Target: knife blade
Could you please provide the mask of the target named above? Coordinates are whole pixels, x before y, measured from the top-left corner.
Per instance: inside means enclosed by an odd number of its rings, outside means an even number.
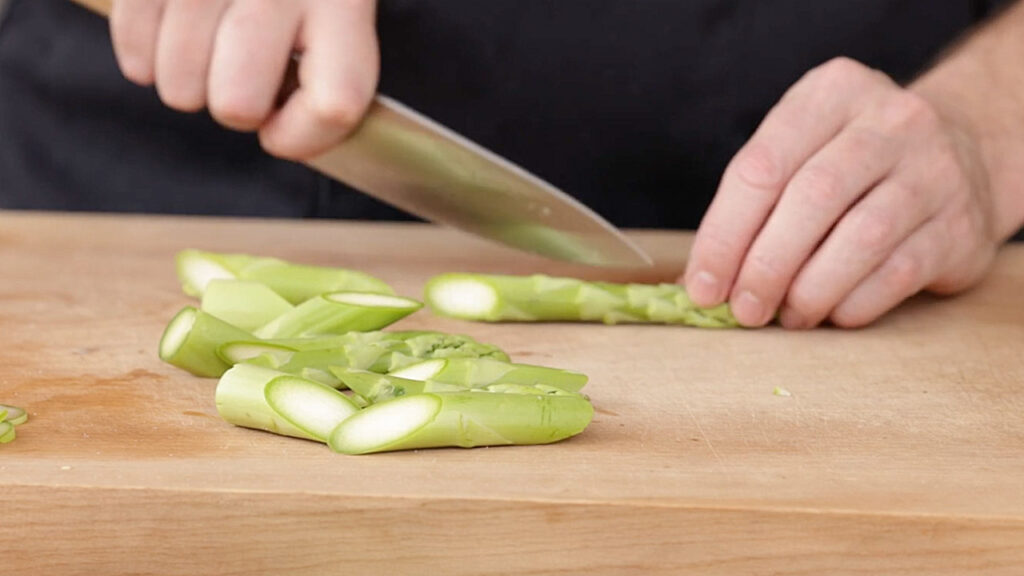
[[[304,164],[359,191],[428,221],[445,225],[522,250],[557,259],[597,266],[634,267],[651,265],[651,260],[642,250],[606,220],[577,200],[536,176],[394,100],[382,95],[376,95],[359,127],[344,141]],[[104,16],[109,16],[112,0],[71,0]]]

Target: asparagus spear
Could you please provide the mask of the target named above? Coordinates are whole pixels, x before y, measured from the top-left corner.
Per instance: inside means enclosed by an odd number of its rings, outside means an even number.
[[[231,366],[217,354],[218,349],[226,343],[234,341],[251,341],[254,337],[249,333],[193,307],[185,307],[170,321],[160,341],[159,354],[162,360],[199,376],[210,377],[219,377]]]
[[[23,409],[15,406],[0,404],[0,421],[6,421],[14,426],[18,426],[24,423],[28,420],[27,412]]]
[[[356,292],[337,292],[324,294],[310,299],[255,331],[255,335],[261,338],[289,338],[348,333],[346,332],[377,330],[389,325],[422,308],[422,303],[413,300],[396,296]]]
[[[521,276],[471,274],[443,274],[433,278],[427,283],[425,301],[437,314],[470,320],[491,321],[599,321],[607,324],[626,323],[653,323],[678,324],[712,328],[739,326],[726,304],[708,309],[699,308],[692,303],[682,286],[671,284],[621,284],[552,277],[541,275]]]
[[[559,441],[578,434],[586,428],[593,416],[593,406],[579,394],[563,395],[506,394],[482,392],[440,392],[411,395],[369,406],[341,422],[331,434],[328,443],[333,450],[347,454],[363,454],[377,452],[453,446],[467,447],[519,444],[543,444]]]
[[[382,281],[365,273],[352,270],[293,264],[283,260],[240,254],[226,254],[196,250],[185,250],[176,255],[177,271],[184,291],[191,296],[201,296],[212,279],[233,279],[250,280],[265,284],[289,302],[296,305],[319,294],[341,291],[355,291],[385,294],[394,294],[393,289]]]
[[[268,368],[248,363],[241,363],[234,366],[221,377],[215,392],[215,402],[219,413],[227,422],[240,426],[264,430],[293,437],[323,441],[336,424],[359,409],[354,403],[341,393],[328,387]]]
[[[407,379],[459,384],[470,387],[478,387],[500,382],[505,383],[531,385],[541,383],[576,392],[583,388],[588,379],[584,374],[567,370],[524,364],[515,364],[487,358],[472,359],[466,358],[436,358],[422,361],[397,370],[389,371],[389,375]]]
[[[15,427],[10,421],[0,421],[0,444],[5,444],[14,441],[16,437]]]
[[[214,279],[209,282],[203,294],[200,309],[246,331],[253,331],[294,309],[291,304],[267,286],[258,282],[238,280]]]

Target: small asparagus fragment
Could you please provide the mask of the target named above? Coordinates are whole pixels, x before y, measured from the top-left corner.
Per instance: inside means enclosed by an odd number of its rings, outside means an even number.
[[[290,375],[268,368],[249,363],[240,363],[228,370],[220,379],[215,391],[215,404],[220,415],[227,422],[239,426],[264,430],[278,434],[313,440],[318,439],[315,435],[297,426],[280,414],[267,401],[266,386],[277,378]]]
[[[337,366],[332,366],[330,370],[342,383],[371,404],[378,403],[409,395],[437,392],[469,391],[469,387],[456,384],[435,382],[431,381],[405,379],[388,375],[380,374],[368,371]]]
[[[583,388],[588,379],[584,374],[567,370],[534,365],[510,363],[487,358],[474,359],[462,358],[441,358],[427,360],[390,372],[389,375],[414,380],[427,380],[457,384],[475,388],[498,382],[525,385],[544,384],[575,392]]]
[[[337,292],[325,294],[309,299],[290,311],[276,318],[255,332],[256,336],[267,339],[294,338],[375,330],[385,327],[422,308],[421,302],[397,296],[355,292]]]
[[[264,284],[252,281],[214,279],[208,283],[202,297],[201,310],[246,331],[253,331],[272,321],[276,318],[294,309],[291,304]]]
[[[185,307],[170,321],[162,336],[159,347],[159,355],[162,360],[199,376],[208,377],[219,377],[231,366],[218,355],[218,350],[226,343],[234,341],[251,341],[254,337],[249,333],[193,307]]]
[[[248,341],[233,341],[225,343],[218,347],[217,354],[226,364],[231,365],[261,357],[265,358],[271,366],[277,367],[291,359],[296,352],[296,350],[287,346],[254,340]]]
[[[734,327],[738,325],[726,304],[706,309],[699,308],[690,300],[682,286],[671,284],[621,284],[552,277],[542,275],[520,276],[472,274],[444,274],[432,278],[427,284],[425,298],[428,305],[438,314],[464,319],[494,322],[503,321],[598,321],[608,324],[625,323],[650,323],[677,324],[711,328]]]
[[[506,445],[546,444],[562,440],[582,432],[593,418],[593,407],[584,397],[575,394],[565,395],[502,394],[482,392],[442,392],[411,395],[369,406],[345,420],[332,432],[328,444],[335,451],[347,454],[363,454],[377,452],[453,446],[466,447]]]
[[[395,293],[386,283],[365,273],[341,268],[333,268],[293,264],[283,260],[240,254],[227,254],[195,250],[183,250],[176,257],[178,275],[184,291],[191,296],[202,296],[210,281],[219,278],[250,280],[264,284],[280,295],[289,302],[296,305],[308,299],[327,292],[354,291],[388,294]]]
[[[5,444],[14,441],[16,437],[15,427],[10,421],[0,421],[0,444]]]
[[[0,404],[0,413],[4,413],[0,417],[0,421],[6,421],[17,427],[28,420],[28,413],[23,409],[15,406]]]
[[[279,376],[266,384],[265,393],[267,404],[292,424],[313,436],[318,440],[325,442],[333,429],[344,420],[359,410],[356,404],[342,393],[326,385],[295,376]]]

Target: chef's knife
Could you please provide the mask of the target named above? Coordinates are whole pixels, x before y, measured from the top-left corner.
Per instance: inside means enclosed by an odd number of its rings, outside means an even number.
[[[600,266],[643,266],[652,263],[647,255],[609,223],[585,206],[548,183],[397,102],[379,94],[372,103],[359,128],[342,143],[305,164],[362,192],[424,219],[456,228],[527,251],[554,258]],[[109,15],[112,0],[72,0],[103,15]]]

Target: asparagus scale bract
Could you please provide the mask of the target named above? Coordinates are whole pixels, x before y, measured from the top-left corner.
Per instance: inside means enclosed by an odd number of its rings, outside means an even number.
[[[250,280],[264,284],[292,304],[296,305],[318,295],[329,292],[350,291],[393,294],[393,289],[381,280],[362,272],[340,268],[332,268],[294,264],[280,259],[260,257],[243,254],[226,254],[194,250],[183,250],[176,256],[178,277],[186,294],[198,297],[203,295],[210,281],[217,279],[231,279]]]
[[[649,323],[676,324],[712,328],[739,326],[726,304],[711,308],[699,308],[690,300],[682,286],[671,284],[621,284],[537,275],[525,276],[470,274],[444,274],[432,278],[425,288],[425,302],[438,314],[462,319],[493,322],[506,321],[574,321],[615,323]]]
[[[591,422],[594,407],[580,395],[554,395],[512,394],[470,391],[429,393],[405,396],[386,402],[371,405],[341,422],[331,434],[328,443],[333,450],[347,454],[365,454],[375,452],[456,446],[467,448],[481,446],[544,444],[560,441],[580,433]]]

